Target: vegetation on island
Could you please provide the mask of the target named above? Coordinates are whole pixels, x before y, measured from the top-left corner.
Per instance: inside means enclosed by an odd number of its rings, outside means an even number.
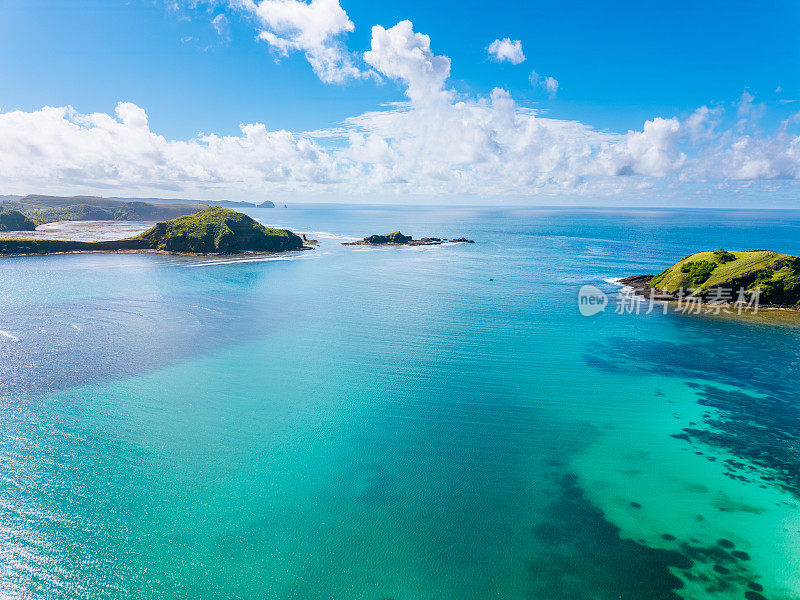
[[[394,232],[382,235],[372,235],[364,238],[364,241],[371,244],[389,244],[387,243],[401,244],[406,243],[411,241],[413,237],[404,235],[399,230]]]
[[[696,295],[708,296],[718,290],[727,290],[736,295],[740,289],[751,294],[756,288],[760,288],[760,302],[765,304],[786,305],[800,305],[800,258],[767,250],[736,251],[718,250],[699,252],[691,255],[679,261],[651,279],[647,284],[653,289],[670,294],[693,290]]]
[[[23,214],[15,210],[8,210],[0,208],[0,231],[32,231],[36,229],[36,224]]]
[[[218,207],[209,207],[194,214],[180,217],[157,224],[146,232],[134,237],[115,241],[91,242],[38,239],[0,239],[0,254],[44,254],[83,251],[159,250],[178,253],[219,254],[233,254],[245,252],[278,252],[303,249],[303,240],[291,231],[265,227],[248,216],[229,209]]]
[[[61,221],[108,220],[121,221],[160,221],[194,213],[205,208],[208,205],[198,203],[190,204],[155,204],[139,201],[127,201],[91,196],[62,197],[38,195],[30,195],[19,199],[0,202],[0,209],[13,210],[22,213],[37,225],[50,222]]]
[[[218,207],[209,207],[193,215],[183,216],[157,225],[133,239],[142,241],[149,248],[174,252],[231,254],[248,251],[255,252],[273,252],[302,249],[303,240],[291,231],[284,229],[267,228],[248,216],[229,209]]]
[[[412,246],[429,245],[439,245],[445,243],[454,243],[458,242],[473,243],[475,242],[462,237],[449,240],[435,237],[427,237],[415,240],[411,236],[407,236],[398,231],[380,235],[377,234],[368,236],[360,240],[352,242],[345,242],[344,245],[408,245]]]

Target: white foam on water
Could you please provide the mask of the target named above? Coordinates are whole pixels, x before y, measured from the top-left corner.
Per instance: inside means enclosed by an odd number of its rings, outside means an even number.
[[[338,234],[322,231],[317,231],[313,232],[307,232],[306,235],[309,236],[313,236],[317,238],[326,239],[340,240],[347,241],[355,241],[359,239],[355,237]]]
[[[19,338],[15,336],[9,332],[4,330],[0,330],[0,337],[7,339],[14,343],[19,342]]]
[[[276,256],[264,256],[245,258],[241,258],[222,260],[212,260],[185,265],[185,267],[189,268],[213,266],[219,266],[246,263],[261,262],[288,261],[305,260],[319,258],[319,254],[314,255]]]

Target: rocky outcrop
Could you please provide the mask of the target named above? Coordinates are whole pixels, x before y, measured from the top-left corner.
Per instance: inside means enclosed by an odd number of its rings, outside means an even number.
[[[382,235],[372,235],[357,241],[343,243],[343,245],[402,245],[409,246],[440,245],[446,243],[453,243],[457,242],[474,243],[474,241],[463,238],[459,238],[448,240],[444,238],[432,237],[426,237],[416,240],[409,236],[404,235],[399,230],[391,233]]]

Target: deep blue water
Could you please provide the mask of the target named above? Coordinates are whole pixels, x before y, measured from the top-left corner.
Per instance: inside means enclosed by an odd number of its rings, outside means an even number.
[[[800,598],[800,519],[797,484],[800,441],[800,328],[758,321],[661,314],[614,314],[619,291],[612,278],[654,272],[699,249],[769,249],[800,255],[800,211],[621,210],[299,206],[250,210],[265,223],[311,233],[320,243],[313,251],[264,259],[225,260],[130,254],[0,258],[0,598],[36,598],[561,599],[760,598]],[[469,237],[477,243],[415,248],[344,247],[345,239],[396,230],[416,236]],[[592,317],[581,317],[575,299],[582,284],[594,284],[611,295],[610,309]]]

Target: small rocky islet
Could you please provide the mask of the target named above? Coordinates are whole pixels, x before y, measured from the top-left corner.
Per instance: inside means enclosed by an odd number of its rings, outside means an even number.
[[[377,234],[368,236],[360,240],[349,242],[344,242],[343,245],[351,246],[358,245],[385,246],[420,246],[439,245],[449,243],[474,243],[474,241],[463,237],[450,239],[434,237],[426,237],[418,239],[414,239],[410,236],[405,235],[398,231],[381,235]]]

